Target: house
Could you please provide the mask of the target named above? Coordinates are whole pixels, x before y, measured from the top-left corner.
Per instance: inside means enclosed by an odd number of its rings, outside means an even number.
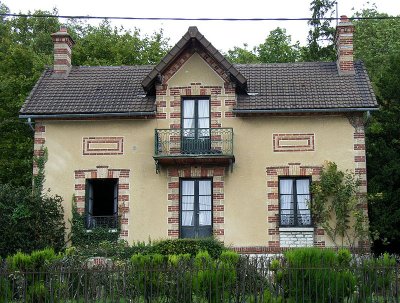
[[[51,36],[54,42],[54,67],[45,70],[20,111],[20,117],[35,123],[35,155],[40,154],[42,145],[48,149],[45,186],[64,198],[65,219],[70,218],[72,197],[79,212],[86,215],[86,227],[105,226],[113,229],[120,217],[121,229],[120,237],[130,242],[168,238],[203,237],[213,235],[242,253],[259,253],[278,252],[288,247],[307,246],[327,247],[332,245],[324,230],[313,225],[309,207],[311,182],[318,180],[323,163],[328,160],[336,162],[340,169],[353,171],[360,178],[359,195],[366,195],[366,177],[364,117],[367,112],[377,109],[377,103],[363,62],[353,62],[353,25],[344,15],[337,27],[338,62],[319,62],[272,64],[231,64],[195,27],[191,27],[164,58],[156,66],[109,66],[81,67],[71,66],[73,40],[64,28]]]

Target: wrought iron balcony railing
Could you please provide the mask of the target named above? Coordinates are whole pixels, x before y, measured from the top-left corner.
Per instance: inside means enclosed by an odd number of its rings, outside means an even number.
[[[85,217],[85,224],[87,229],[92,229],[97,227],[113,229],[117,229],[119,226],[119,219],[118,215],[104,216],[93,216],[89,214],[88,213]]]
[[[175,157],[206,156],[233,156],[233,128],[187,128],[185,129],[155,129],[155,157]]]

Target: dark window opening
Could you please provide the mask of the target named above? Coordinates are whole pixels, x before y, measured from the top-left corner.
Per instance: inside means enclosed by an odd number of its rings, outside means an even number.
[[[91,229],[95,227],[114,228],[118,228],[118,179],[88,179],[86,182],[86,228]]]
[[[311,201],[310,186],[311,178],[279,178],[279,193],[280,215],[280,226],[293,227],[299,227],[312,226],[311,212],[309,208],[309,204]]]

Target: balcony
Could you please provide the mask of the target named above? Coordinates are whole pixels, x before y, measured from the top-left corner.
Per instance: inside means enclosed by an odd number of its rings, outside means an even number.
[[[154,159],[157,165],[174,165],[197,164],[209,164],[227,166],[231,165],[235,159],[233,153],[233,128],[186,128],[184,129],[155,129],[155,150]]]

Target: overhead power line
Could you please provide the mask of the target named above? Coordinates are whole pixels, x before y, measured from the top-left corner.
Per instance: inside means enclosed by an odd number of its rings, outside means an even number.
[[[191,18],[169,17],[130,17],[108,16],[89,16],[69,15],[71,16],[63,15],[39,14],[1,13],[0,16],[7,17],[25,17],[48,18],[77,19],[98,19],[121,20],[129,20],[152,21],[301,21],[324,20],[332,21],[336,20],[340,20],[340,18],[334,17],[328,17],[315,19],[307,17],[308,18]],[[352,20],[371,20],[394,19],[400,19],[400,16],[379,16],[375,17],[355,17],[349,18]]]

